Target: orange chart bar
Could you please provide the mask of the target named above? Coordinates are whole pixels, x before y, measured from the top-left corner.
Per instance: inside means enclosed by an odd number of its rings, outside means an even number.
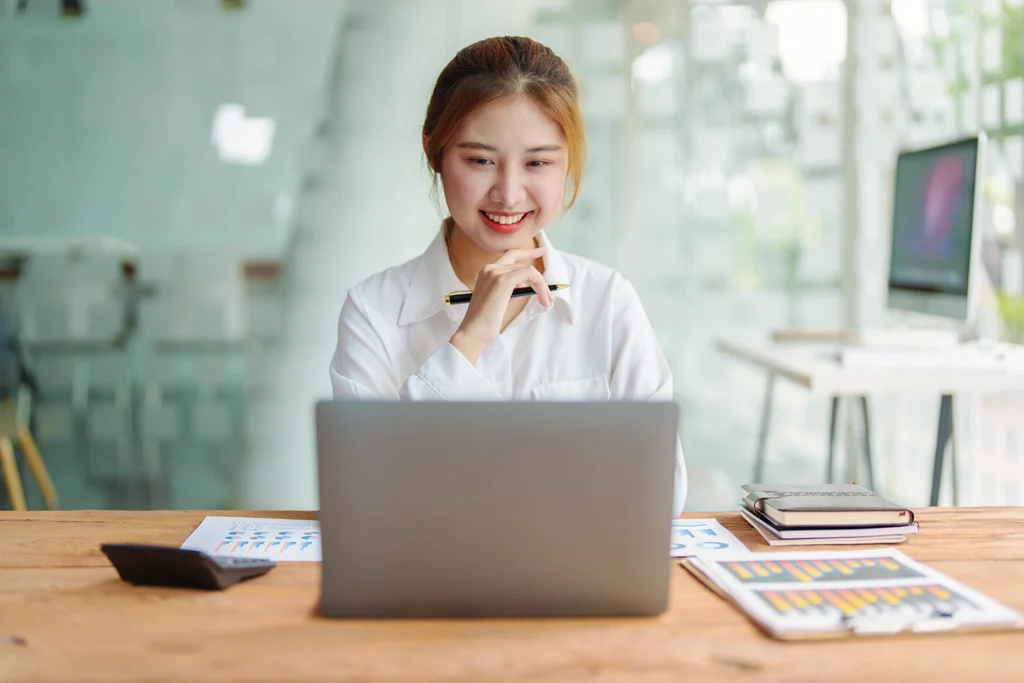
[[[753,577],[753,574],[747,570],[743,563],[733,562],[728,565],[741,579],[749,579]]]
[[[853,571],[846,563],[841,560],[832,560],[831,565],[841,573],[845,575],[852,575]]]
[[[780,564],[785,569],[799,581],[804,582],[808,582],[812,579],[795,565],[791,562],[785,561]]]
[[[830,607],[845,617],[852,617],[866,610],[875,613],[902,609],[903,605],[918,606],[923,605],[950,604],[971,606],[971,602],[940,585],[933,584],[902,589],[874,587],[836,590],[812,588],[778,591],[765,591],[760,594],[779,614],[787,617],[819,616]]]
[[[851,579],[861,581],[868,581],[892,578],[914,578],[922,576],[919,572],[887,557],[878,557],[858,559],[807,559],[787,558],[783,555],[774,560],[742,561],[723,561],[722,566],[727,568],[743,582],[760,583],[783,581],[791,581],[805,583],[820,583]]]
[[[810,562],[804,561],[797,561],[797,565],[806,573],[812,578],[819,578],[823,573],[813,566]]]

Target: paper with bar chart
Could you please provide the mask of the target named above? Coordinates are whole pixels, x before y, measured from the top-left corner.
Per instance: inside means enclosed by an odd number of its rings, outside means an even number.
[[[847,632],[874,633],[971,628],[1008,628],[1021,626],[1022,616],[978,592],[908,557],[899,551],[889,550],[729,554],[697,557],[689,560],[689,566],[717,587],[771,634],[780,637],[805,637]]]
[[[183,549],[199,550],[214,555],[229,555],[243,557],[268,557],[277,561],[321,561],[320,525],[318,521],[247,517],[207,516],[203,521],[182,544]],[[670,557],[684,557],[700,552],[749,552],[737,538],[714,519],[700,519],[680,520],[673,520]]]
[[[730,532],[715,519],[675,519],[672,523],[672,535],[670,547],[670,556],[677,558],[686,557],[705,552],[749,552],[739,539]]]
[[[747,561],[732,561],[722,566],[745,584],[770,584],[798,582],[804,584],[811,583],[858,582],[912,578],[919,578],[924,575],[897,560],[876,554],[875,556],[856,559],[790,559]]]
[[[277,561],[302,561],[321,562],[320,528],[318,521],[268,518],[207,516],[182,545],[183,549],[200,550],[212,555],[268,558]]]

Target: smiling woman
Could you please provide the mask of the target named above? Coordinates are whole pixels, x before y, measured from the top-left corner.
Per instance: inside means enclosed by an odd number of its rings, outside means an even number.
[[[583,120],[579,109],[577,84],[566,64],[548,48],[525,37],[483,40],[460,51],[439,75],[429,103],[423,127],[423,146],[433,176],[435,197],[437,175],[442,169],[445,150],[462,130],[467,115],[482,106],[513,102],[525,98],[555,130],[552,139],[527,150],[526,153],[564,152],[564,168],[572,188],[565,205],[567,210],[576,199],[582,178],[586,146]],[[466,149],[476,148],[495,153],[500,150],[464,134],[457,145]]]
[[[564,61],[548,48],[527,38],[503,37],[483,40],[461,50],[439,75],[428,106],[422,132],[423,149],[433,177],[435,198],[439,178],[449,213],[431,245],[421,256],[371,277],[350,290],[340,315],[338,343],[330,369],[335,398],[403,398],[417,400],[673,400],[671,373],[635,289],[620,273],[587,259],[555,250],[543,229],[572,205],[579,191],[585,155],[585,138],[576,82]],[[675,512],[681,511],[686,493],[685,464],[677,441]],[[473,290],[468,306],[445,306],[446,293],[465,288]],[[519,287],[533,288],[535,296],[512,296]]]

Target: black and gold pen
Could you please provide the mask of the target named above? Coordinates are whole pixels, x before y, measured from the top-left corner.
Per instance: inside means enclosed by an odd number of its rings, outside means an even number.
[[[461,290],[445,295],[445,305],[463,304],[470,303],[473,292],[468,290]],[[535,290],[531,287],[521,287],[513,290],[510,298],[516,298],[536,294]],[[550,284],[547,289],[553,292],[569,288],[569,284]]]

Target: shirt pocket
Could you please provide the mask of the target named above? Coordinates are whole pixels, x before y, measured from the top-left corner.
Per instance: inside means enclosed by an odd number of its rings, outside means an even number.
[[[598,376],[585,379],[556,381],[537,385],[530,390],[531,399],[539,401],[608,401],[611,396],[608,378],[604,376]]]

